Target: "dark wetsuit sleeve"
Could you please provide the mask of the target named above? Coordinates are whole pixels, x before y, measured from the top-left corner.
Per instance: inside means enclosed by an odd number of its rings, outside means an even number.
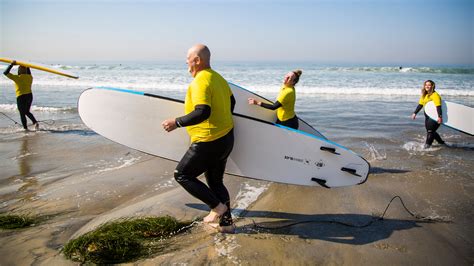
[[[188,114],[184,116],[176,118],[176,122],[179,128],[180,127],[184,127],[198,124],[205,120],[209,118],[211,113],[211,107],[207,105],[196,105],[194,110]]]
[[[414,112],[414,114],[417,114],[423,107],[423,105],[419,104],[416,108]]]
[[[439,119],[440,118],[442,118],[442,110],[441,106],[436,106],[437,111]]]
[[[282,104],[278,101],[276,101],[273,105],[271,104],[266,104],[268,103],[261,102],[261,105],[260,106],[267,109],[274,110],[275,110],[282,106]]]
[[[234,96],[232,94],[231,96],[231,100],[230,98],[231,102],[231,113],[233,113],[235,107],[236,101]]]
[[[13,64],[10,64],[7,68],[3,73],[4,75],[8,75],[13,66]]]

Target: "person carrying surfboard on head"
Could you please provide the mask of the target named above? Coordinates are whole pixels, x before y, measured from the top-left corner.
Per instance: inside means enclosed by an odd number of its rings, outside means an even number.
[[[283,83],[284,83],[274,104],[270,104],[259,101],[253,98],[248,98],[248,103],[252,105],[258,105],[264,108],[272,110],[277,110],[277,119],[276,123],[285,126],[296,129],[298,129],[298,119],[296,115],[294,110],[296,98],[296,95],[294,86],[297,84],[302,73],[302,70],[295,70],[287,73],[284,77]]]
[[[31,90],[33,79],[30,69],[26,67],[20,65],[18,69],[18,75],[11,74],[10,71],[15,64],[16,66],[16,61],[13,61],[7,68],[4,72],[5,76],[14,81],[17,100],[17,105],[20,115],[22,125],[25,130],[28,130],[26,116],[32,121],[35,128],[37,131],[39,128],[38,122],[30,111],[31,106],[33,99],[33,95]]]
[[[166,132],[170,132],[179,127],[185,127],[191,139],[191,145],[178,164],[174,173],[175,180],[188,192],[208,205],[211,209],[210,213],[202,220],[223,232],[233,233],[234,229],[230,209],[230,199],[228,191],[223,182],[223,178],[227,159],[233,148],[234,141],[232,112],[235,105],[235,100],[227,81],[210,67],[210,50],[204,44],[196,44],[187,51],[187,60],[188,70],[194,78],[188,88],[185,100],[185,115],[180,117],[167,119],[161,123]],[[205,174],[207,185],[196,178],[203,173]]]
[[[441,97],[435,90],[435,83],[431,80],[426,80],[422,89],[421,90],[421,96],[417,107],[412,115],[412,119],[414,120],[417,114],[428,102],[433,101],[436,107],[437,111],[438,117],[437,121],[431,120],[425,112],[425,127],[427,131],[427,136],[424,148],[429,148],[432,144],[435,139],[439,144],[445,144],[445,143],[440,136],[436,131],[439,127],[442,122],[442,118]]]

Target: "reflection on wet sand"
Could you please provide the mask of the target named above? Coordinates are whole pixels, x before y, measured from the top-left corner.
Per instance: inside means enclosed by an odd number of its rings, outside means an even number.
[[[31,171],[31,167],[29,163],[27,158],[30,154],[28,147],[29,140],[28,136],[24,136],[21,141],[21,145],[18,154],[17,158],[19,174],[22,177],[27,177]]]
[[[17,191],[22,193],[21,198],[23,200],[31,200],[37,195],[35,187],[38,185],[38,180],[36,176],[29,176],[32,171],[30,162],[31,158],[29,158],[32,154],[30,147],[30,142],[35,140],[31,140],[29,136],[25,135],[21,140],[20,148],[18,154],[16,158],[18,165],[18,175],[15,179],[15,182],[22,181],[23,185]]]

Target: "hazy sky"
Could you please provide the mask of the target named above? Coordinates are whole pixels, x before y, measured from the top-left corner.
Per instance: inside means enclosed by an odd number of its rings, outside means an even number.
[[[184,60],[187,49],[195,43],[204,43],[210,47],[214,60],[251,61],[309,61],[317,63],[392,64],[474,64],[474,0],[316,0],[312,1],[218,0],[121,1],[103,0],[97,1],[0,0],[0,57],[15,57],[35,61],[137,61]]]

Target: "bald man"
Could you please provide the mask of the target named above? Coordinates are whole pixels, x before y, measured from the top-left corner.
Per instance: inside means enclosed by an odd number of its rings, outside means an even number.
[[[188,49],[186,62],[190,73],[194,78],[188,88],[185,100],[185,115],[177,118],[168,119],[162,122],[162,126],[166,131],[170,132],[179,127],[185,127],[191,139],[191,145],[179,163],[174,173],[174,177],[179,184],[192,195],[207,204],[212,211],[202,220],[222,232],[232,233],[234,229],[230,209],[230,199],[228,191],[223,182],[223,177],[227,159],[233,148],[234,142],[232,112],[235,105],[235,100],[227,81],[219,74],[211,69],[210,62],[211,53],[207,46],[198,44]],[[207,185],[196,178],[203,173],[205,174]]]

